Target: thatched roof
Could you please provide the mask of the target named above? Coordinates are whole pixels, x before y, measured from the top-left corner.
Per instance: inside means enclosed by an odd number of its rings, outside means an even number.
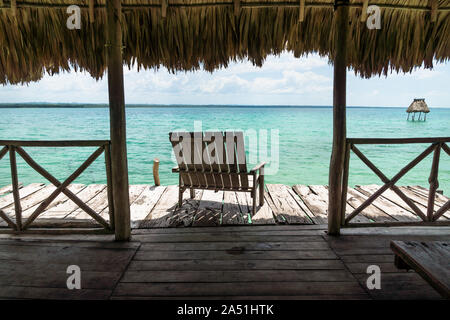
[[[409,107],[406,112],[409,113],[414,113],[418,112],[429,113],[430,111],[425,101],[425,99],[414,99],[414,100]]]
[[[333,59],[335,30],[333,0],[306,0],[303,22],[299,21],[299,0],[253,0],[237,1],[240,5],[236,15],[232,0],[169,0],[166,19],[162,17],[161,0],[123,0],[124,63],[129,66],[135,64],[139,68],[157,68],[163,65],[172,71],[204,69],[209,71],[226,66],[232,61],[247,59],[260,67],[267,56],[288,50],[298,57],[313,53]],[[13,0],[0,0],[0,83],[21,83],[39,80],[46,71],[51,74],[71,69],[88,71],[96,80],[104,75],[106,64],[104,52],[105,40],[105,0],[95,0],[94,23],[89,22],[88,0],[16,0],[17,9],[9,9]],[[350,24],[348,42],[348,64],[355,72],[364,77],[387,73],[391,70],[409,72],[417,66],[432,67],[433,59],[442,62],[450,59],[450,0],[370,0],[370,5],[380,5],[382,10],[382,30],[369,30],[361,20],[363,0],[350,0]],[[66,28],[67,13],[66,9],[69,4],[76,4],[82,7],[82,30],[70,30]],[[437,4],[432,11],[429,3]]]

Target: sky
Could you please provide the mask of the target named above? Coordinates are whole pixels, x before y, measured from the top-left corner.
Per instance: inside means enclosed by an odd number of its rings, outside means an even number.
[[[205,71],[169,73],[166,69],[139,71],[124,67],[125,97],[127,104],[189,104],[203,105],[207,104],[230,105],[291,105],[328,106],[332,105],[333,69],[326,58],[322,58],[317,55],[312,55],[298,59],[288,52],[278,56],[269,56],[261,68],[252,66],[249,61],[232,63],[227,69],[221,69],[211,73]],[[425,98],[430,107],[450,107],[450,63],[436,64],[433,70],[418,69],[408,74],[395,74],[367,79],[363,79],[355,75],[353,71],[348,71],[347,100],[348,106],[373,106],[406,107],[410,104],[413,98]],[[0,86],[0,102],[9,103],[44,102],[57,103],[108,103],[107,78],[95,82],[87,73],[70,72],[52,76],[47,75],[39,82],[26,85],[12,85]]]

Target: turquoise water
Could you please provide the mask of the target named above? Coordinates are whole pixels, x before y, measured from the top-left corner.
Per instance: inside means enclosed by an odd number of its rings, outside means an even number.
[[[194,121],[202,121],[202,130],[223,130],[232,129],[257,132],[267,130],[269,170],[266,179],[267,183],[302,184],[327,184],[332,135],[332,108],[302,107],[179,107],[127,108],[127,138],[130,184],[153,183],[152,170],[152,160],[156,157],[160,159],[160,176],[162,185],[177,184],[177,176],[170,171],[175,164],[171,158],[171,145],[168,138],[168,132],[182,129],[194,131]],[[0,120],[0,139],[49,140],[64,140],[109,139],[109,112],[107,108],[2,108]],[[450,136],[450,109],[433,109],[425,122],[407,122],[405,110],[401,108],[348,108],[348,137],[425,137]],[[26,150],[40,164],[62,181],[72,172],[93,152],[93,148],[28,148]],[[397,145],[393,146],[379,145],[361,145],[360,149],[390,178],[400,169],[425,149],[427,145]],[[382,182],[353,154],[350,163],[350,185]],[[428,156],[425,160],[401,179],[399,185],[419,184],[427,188],[432,156]],[[105,183],[104,165],[102,156],[75,181],[81,183]],[[440,189],[450,195],[450,158],[442,152],[439,175]],[[19,181],[25,184],[33,182],[48,182],[30,168],[22,159],[18,157]],[[0,186],[11,184],[8,155],[0,161]],[[271,155],[272,146],[278,146],[278,171],[275,150]],[[258,150],[247,141],[247,152]],[[271,134],[275,134],[279,132],[278,141],[270,139]],[[262,159],[255,159],[252,155],[251,165]]]

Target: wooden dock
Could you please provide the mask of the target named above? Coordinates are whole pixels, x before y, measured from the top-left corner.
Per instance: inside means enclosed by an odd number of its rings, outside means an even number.
[[[0,234],[0,299],[220,299],[390,299],[441,299],[440,295],[414,271],[398,270],[394,264],[394,255],[389,245],[392,240],[415,241],[450,241],[450,227],[416,227],[343,229],[341,237],[328,237],[324,226],[312,225],[266,225],[262,226],[233,226],[194,228],[170,228],[136,229],[132,231],[132,241],[124,243],[113,242],[113,235],[73,235]],[[80,290],[67,290],[67,265],[78,265],[82,273]],[[368,277],[367,268],[371,265],[380,266],[381,274],[381,290],[368,290],[366,283]]]
[[[248,193],[221,191],[215,192],[210,190],[196,191],[194,200],[189,198],[189,191],[185,192],[182,208],[177,206],[178,196],[178,186],[130,185],[131,220],[133,228],[154,228],[200,226],[296,224],[318,225],[327,223],[328,197],[328,187],[321,185],[295,185],[291,187],[279,184],[266,184],[265,203],[252,218],[251,213],[251,199]],[[387,190],[352,221],[358,223],[401,222],[421,221],[412,209],[393,191]],[[86,213],[64,195],[60,194],[33,223],[33,227],[90,227],[97,226],[96,222]],[[100,184],[85,185],[79,184],[72,184],[67,188],[106,220],[109,220],[108,202],[106,185]],[[22,215],[25,219],[55,190],[55,186],[37,183],[24,186],[20,185],[19,195],[21,199]],[[359,206],[381,186],[367,185],[347,189],[347,214]],[[399,188],[422,210],[426,212],[428,190],[418,186],[404,186]],[[14,198],[9,185],[0,189],[0,209],[14,221]],[[450,199],[437,193],[434,210],[437,210]],[[450,210],[439,219],[443,221],[450,221]],[[5,227],[6,223],[1,219],[0,226]]]

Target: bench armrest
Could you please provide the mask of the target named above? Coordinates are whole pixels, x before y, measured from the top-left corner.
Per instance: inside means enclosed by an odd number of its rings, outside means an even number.
[[[251,169],[250,173],[252,173],[252,174],[259,170],[260,170],[261,172],[264,167],[266,163],[267,162],[261,162],[252,169]]]

